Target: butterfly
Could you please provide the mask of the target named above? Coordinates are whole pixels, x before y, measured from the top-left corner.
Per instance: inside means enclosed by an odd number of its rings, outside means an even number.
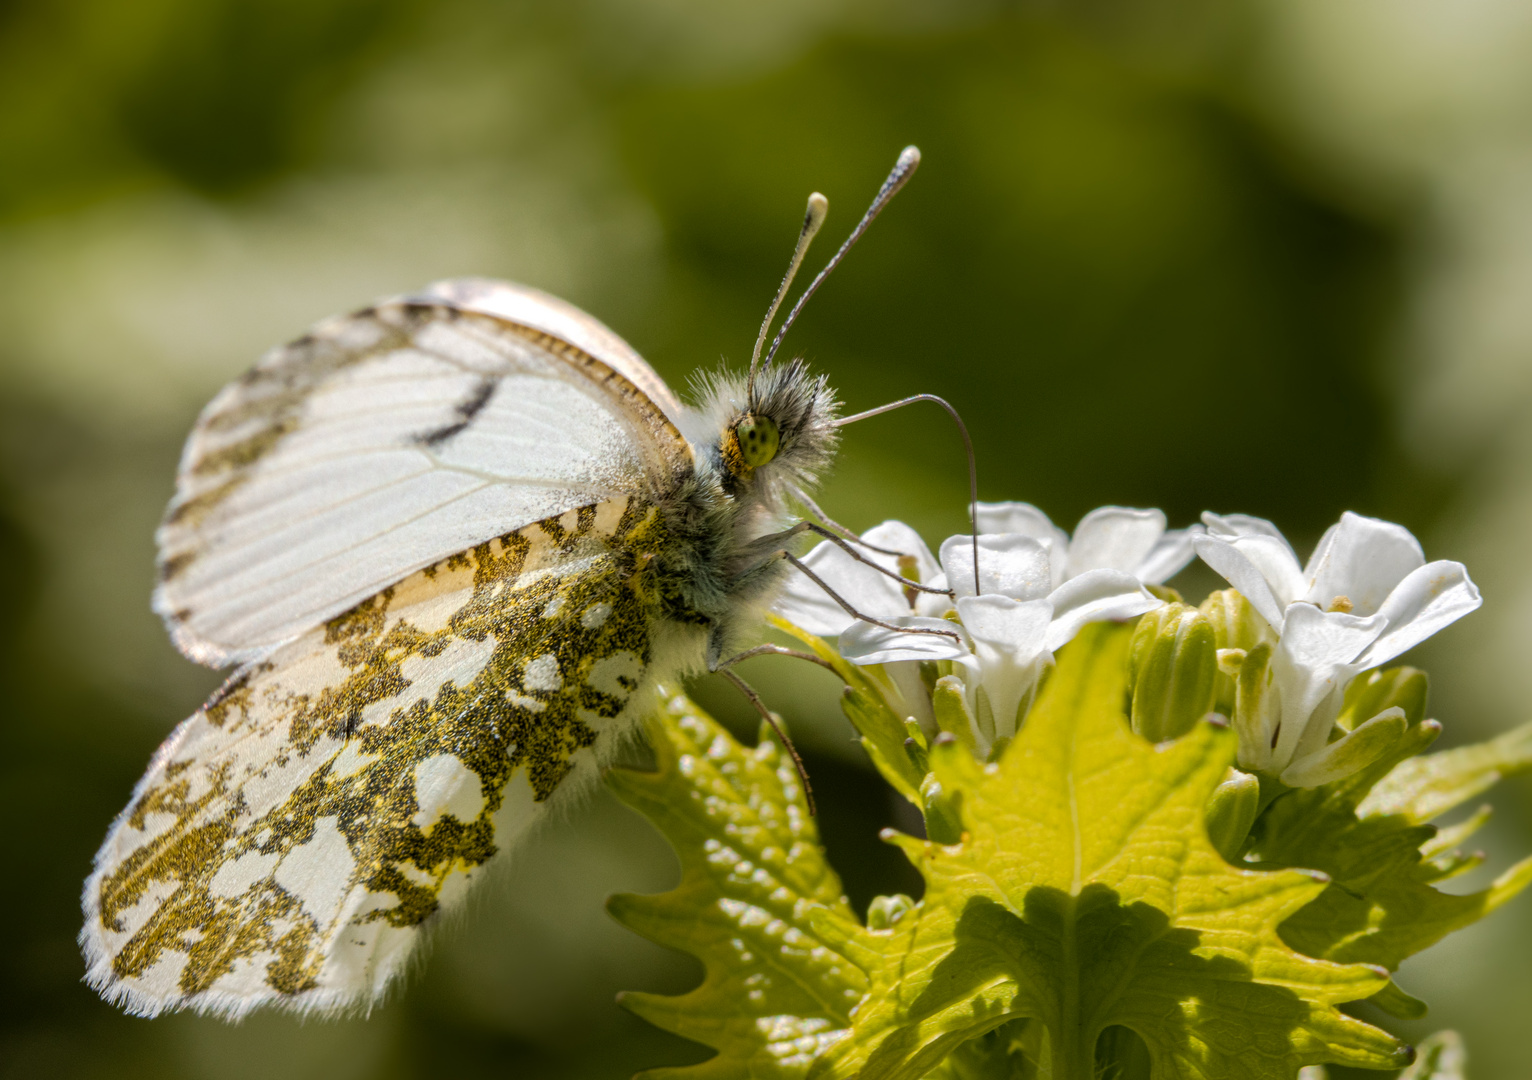
[[[223,389],[202,412],[182,455],[175,494],[160,528],[156,609],[184,654],[209,666],[237,665],[225,684],[162,744],[102,846],[84,890],[86,980],[107,999],[143,1016],[181,1007],[233,1018],[266,1004],[317,1015],[362,1010],[381,998],[432,925],[457,904],[493,859],[593,782],[624,736],[655,703],[655,686],[684,673],[727,669],[792,566],[791,540],[808,527],[790,514],[834,458],[839,420],[835,392],[799,360],[772,362],[783,334],[814,289],[918,164],[915,148],[906,149],[865,218],[788,315],[762,364],[764,338],[826,208],[814,195],[791,266],[762,327],[749,374],[703,378],[698,408],[688,408],[622,338],[576,307],[530,288],[489,280],[455,279],[318,325]]]

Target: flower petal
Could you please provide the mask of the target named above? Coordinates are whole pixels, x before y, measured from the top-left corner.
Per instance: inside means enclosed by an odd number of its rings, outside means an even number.
[[[917,592],[914,607],[915,614],[932,618],[942,618],[949,612],[955,610],[953,598],[941,592]],[[923,580],[921,584],[926,584],[935,589],[945,589],[949,587],[945,573],[939,571],[928,580]]]
[[[1068,549],[1066,579],[1090,570],[1107,569],[1132,572],[1142,563],[1166,529],[1166,517],[1159,509],[1142,509],[1109,506],[1090,511],[1079,523]]]
[[[1024,659],[1043,651],[1048,629],[1054,614],[1053,604],[1046,600],[1018,601],[1004,596],[991,594],[958,599],[957,606],[965,628],[975,643],[988,644]]]
[[[1201,516],[1209,534],[1224,539],[1232,540],[1240,537],[1265,535],[1286,543],[1282,534],[1272,522],[1249,515],[1239,514],[1219,515],[1206,510]],[[1297,561],[1295,552],[1292,560]]]
[[[1074,637],[1085,624],[1094,621],[1131,618],[1160,606],[1163,602],[1148,592],[1134,575],[1117,570],[1095,569],[1069,579],[1048,597],[1053,609],[1053,620],[1048,632],[1047,646],[1050,651],[1057,650]]]
[[[1297,599],[1304,599],[1327,611],[1337,598],[1346,598],[1352,613],[1365,616],[1377,612],[1391,592],[1407,575],[1425,564],[1423,551],[1414,536],[1402,526],[1346,511],[1338,524],[1327,530],[1305,568],[1306,590]]]
[[[1362,669],[1355,661],[1386,626],[1387,619],[1379,615],[1360,617],[1336,612],[1326,613],[1305,602],[1291,604],[1285,614],[1285,625],[1272,662],[1281,701],[1281,724],[1273,758],[1278,769],[1291,762],[1303,741],[1322,748],[1324,739],[1310,730],[1317,724],[1323,728],[1322,735],[1327,736],[1346,683]],[[1333,695],[1334,710],[1319,709]]]
[[[1051,540],[1060,551],[1068,545],[1068,534],[1053,524],[1046,514],[1031,504],[1020,502],[1005,502],[993,503],[979,502],[973,505],[980,534],[1001,534],[1010,533],[1028,536],[1038,540]]]
[[[1232,585],[1276,631],[1281,632],[1286,604],[1279,599],[1261,568],[1278,554],[1268,549],[1260,550],[1251,545],[1263,539],[1270,543],[1270,538],[1248,537],[1232,540],[1211,534],[1193,537],[1193,545],[1198,556]],[[1291,569],[1295,576],[1298,572],[1296,558],[1292,556]],[[1261,558],[1260,564],[1252,556]]]
[[[880,664],[908,661],[956,659],[970,655],[963,628],[950,620],[908,616],[897,621],[899,626],[941,630],[953,633],[956,637],[891,630],[863,621],[857,621],[840,636],[839,649],[844,659],[858,665]]]
[[[966,535],[950,536],[940,547],[940,561],[947,579],[958,598],[983,594],[997,594],[1020,600],[1045,598],[1052,589],[1051,542],[1017,534],[996,534],[979,536],[979,583],[975,589],[972,538]]]
[[[957,605],[965,627],[971,635],[984,689],[994,720],[994,738],[1014,735],[1022,706],[1027,702],[1052,658],[1045,641],[1053,614],[1052,605],[1046,600],[1018,601],[999,595],[960,598]]]
[[[1139,580],[1146,584],[1160,585],[1171,578],[1188,564],[1195,555],[1194,538],[1204,532],[1202,525],[1195,525],[1186,529],[1170,530],[1163,534],[1144,558],[1132,571]]]
[[[1276,526],[1267,520],[1244,514],[1222,515],[1204,512],[1202,518],[1210,537],[1232,543],[1259,570],[1276,602],[1277,621],[1263,608],[1257,607],[1275,629],[1281,630],[1280,611],[1302,595],[1307,583],[1295,553]],[[1254,604],[1256,600],[1231,578],[1230,582]]]
[[[813,548],[803,559],[804,563],[838,595],[860,612],[881,619],[891,619],[909,614],[911,609],[900,585],[872,567],[857,561],[837,545],[827,541]],[[820,636],[831,637],[841,635],[855,620],[823,588],[805,575],[794,571],[789,574],[784,589],[773,606],[774,612],[803,629]],[[869,558],[889,563],[896,562],[892,557],[867,553]]]
[[[1477,609],[1483,603],[1480,594],[1461,563],[1442,560],[1430,563],[1414,571],[1398,584],[1379,610],[1378,615],[1386,619],[1388,625],[1357,661],[1366,669],[1393,659],[1456,620]]]
[[[863,549],[863,553],[880,565],[927,585],[940,571],[940,567],[923,538],[910,526],[898,520],[888,520],[863,532],[861,536],[864,542],[875,547],[899,552],[905,559]],[[913,575],[908,565],[909,559],[913,560]]]

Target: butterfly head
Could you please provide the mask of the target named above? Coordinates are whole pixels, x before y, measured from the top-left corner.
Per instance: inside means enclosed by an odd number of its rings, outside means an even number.
[[[838,402],[824,375],[811,374],[803,361],[797,359],[761,370],[751,388],[737,376],[721,373],[708,378],[698,388],[706,425],[702,435],[724,491],[735,498],[755,496],[770,504],[787,486],[812,487],[818,475],[832,462],[837,442]]]

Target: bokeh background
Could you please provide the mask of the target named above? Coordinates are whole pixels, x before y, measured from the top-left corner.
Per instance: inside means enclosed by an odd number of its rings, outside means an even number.
[[[170,490],[180,441],[202,402],[258,355],[321,317],[452,274],[504,275],[567,296],[624,333],[670,381],[747,353],[811,189],[832,199],[827,248],[848,229],[903,144],[925,151],[922,171],[808,310],[790,344],[829,372],[853,410],[922,390],[950,397],[973,429],[983,497],[1033,500],[1066,526],[1095,504],[1161,505],[1181,525],[1206,508],[1271,516],[1305,549],[1344,507],[1408,523],[1436,556],[1464,559],[1488,597],[1483,611],[1442,636],[1426,656],[1447,744],[1490,736],[1532,714],[1532,7],[1517,0],[776,0],[2,0],[0,4],[0,894],[0,1076],[233,1078],[608,1077],[706,1055],[627,1016],[612,1001],[619,988],[680,991],[697,979],[696,965],[620,931],[600,906],[608,892],[668,888],[675,861],[644,823],[604,795],[541,838],[437,945],[407,989],[363,1022],[133,1020],[102,1004],[79,981],[77,893],[95,847],[157,742],[220,678],[179,658],[149,611],[153,528]],[[1526,1076],[1525,1018],[1532,1013],[1532,903],[1525,899],[1407,966],[1400,982],[1434,1007],[1407,1035],[1453,1025],[1466,1034],[1479,1080]],[[870,838],[899,814],[861,763],[825,682],[772,660],[752,673],[808,750],[828,843],[854,901],[915,884],[899,856]],[[940,415],[915,409],[852,428],[824,505],[856,528],[897,515],[937,540],[961,528],[966,479],[958,439]],[[1512,782],[1498,793],[1489,869],[1458,887],[1473,887],[1532,846],[1532,787]],[[743,725],[740,704],[704,680],[698,697]]]

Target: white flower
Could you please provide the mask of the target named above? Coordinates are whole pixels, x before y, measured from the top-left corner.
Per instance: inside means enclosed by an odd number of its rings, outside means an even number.
[[[1110,569],[1129,573],[1145,584],[1160,585],[1186,566],[1193,556],[1193,538],[1202,532],[1200,525],[1180,530],[1167,530],[1165,514],[1160,510],[1105,506],[1087,513],[1078,524],[1073,538],[1053,524],[1044,513],[1030,504],[1017,502],[979,503],[975,506],[980,533],[1011,533],[1029,536],[1051,546],[1055,588],[1068,579],[1096,569]]]
[[[930,692],[921,674],[920,663],[936,662],[938,674],[960,680],[975,745],[986,752],[995,740],[1013,735],[1056,651],[1090,621],[1133,618],[1161,604],[1143,585],[1160,584],[1192,558],[1191,537],[1202,528],[1167,532],[1161,511],[1106,507],[1085,515],[1073,539],[1026,503],[978,503],[975,508],[980,529],[976,581],[973,537],[953,536],[941,545],[939,564],[915,531],[897,521],[886,522],[862,535],[867,544],[902,553],[900,557],[859,549],[870,562],[941,592],[916,592],[855,559],[835,543],[821,543],[803,559],[808,568],[857,612],[899,629],[856,619],[804,574],[791,579],[773,610],[801,628],[825,637],[838,637],[842,657],[868,669],[897,713],[933,725]]]
[[[1204,514],[1207,534],[1194,538],[1197,553],[1243,595],[1280,636],[1270,664],[1269,689],[1234,718],[1241,736],[1240,765],[1275,776],[1291,786],[1314,786],[1341,777],[1366,763],[1358,748],[1382,740],[1382,725],[1394,725],[1400,718],[1381,714],[1334,743],[1329,738],[1347,686],[1356,675],[1389,661],[1481,605],[1480,594],[1459,562],[1427,562],[1418,541],[1402,526],[1347,512],[1327,531],[1304,568],[1289,545],[1272,523],[1248,516]]]
[[[941,547],[942,580],[951,583],[953,598],[934,597],[942,608],[955,611],[960,622],[920,614],[882,620],[902,627],[898,630],[858,621],[841,633],[840,654],[852,663],[890,668],[926,661],[945,661],[962,681],[976,745],[986,751],[997,739],[1012,737],[1056,651],[1090,621],[1131,618],[1162,604],[1129,572],[1104,568],[1091,569],[1053,585],[1062,576],[1054,572],[1055,544],[1017,533],[979,536],[978,578],[975,582],[972,536],[951,536]],[[948,631],[953,637],[909,630]],[[925,594],[916,607],[929,608]]]

